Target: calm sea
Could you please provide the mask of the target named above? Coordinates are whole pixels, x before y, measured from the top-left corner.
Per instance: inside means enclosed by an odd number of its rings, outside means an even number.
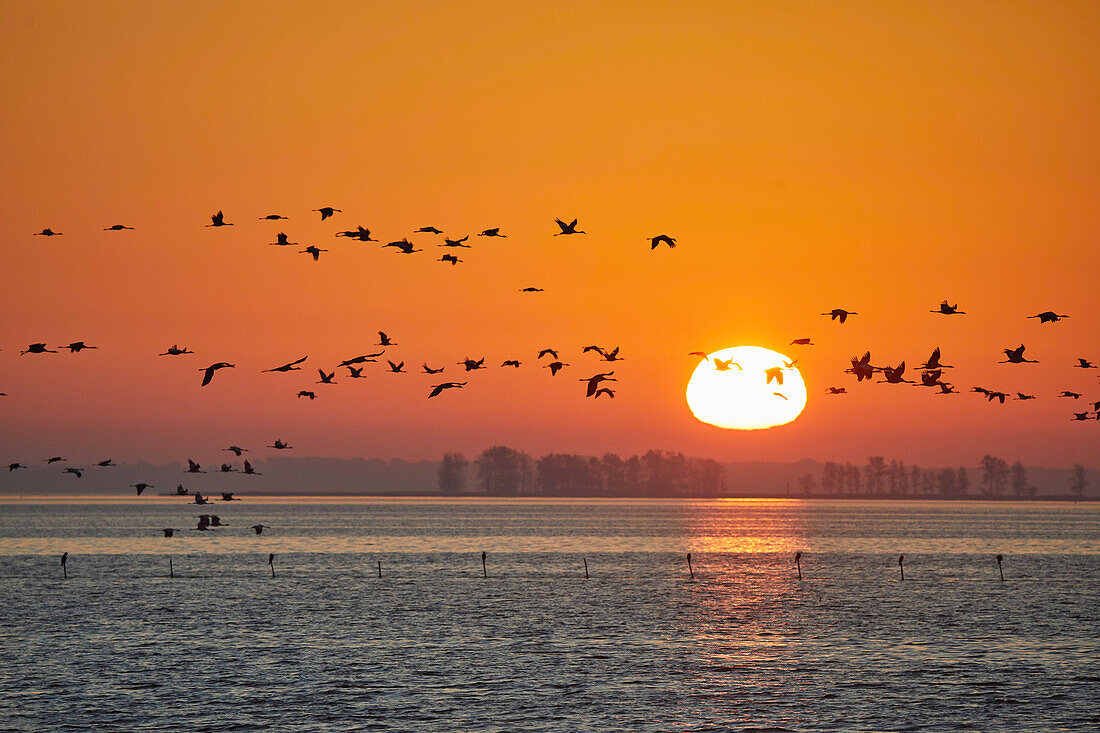
[[[1100,723],[1100,509],[1096,504],[749,500],[709,501],[250,498],[201,508],[167,497],[101,499],[0,499],[0,727],[14,731],[527,731],[1098,730]],[[211,532],[192,531],[199,513],[217,514],[227,526]],[[794,552],[802,552],[803,581],[798,580]],[[163,526],[184,529],[171,539],[162,537]],[[270,526],[258,537],[247,527],[259,523]],[[58,560],[68,551],[67,581]],[[995,555],[1004,555],[1002,582]],[[903,582],[897,556],[905,553]]]

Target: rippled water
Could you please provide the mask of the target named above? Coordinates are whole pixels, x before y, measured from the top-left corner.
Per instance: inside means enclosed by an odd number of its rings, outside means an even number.
[[[155,496],[152,500],[4,500],[0,512],[0,730],[395,730],[563,731],[890,730],[1096,730],[1100,723],[1100,507],[1093,505],[894,502],[259,499],[202,508]],[[199,512],[217,513],[230,527],[161,538],[159,527],[192,527]],[[1004,554],[1005,583],[1000,583],[994,554]],[[67,581],[61,578],[60,552],[69,552]],[[258,537],[245,527],[258,522],[272,527]],[[802,582],[793,563],[794,551],[802,551]],[[905,582],[900,582],[897,556],[905,553]],[[694,581],[687,575],[686,552],[693,553]],[[482,578],[481,551],[487,552],[488,578]],[[274,580],[266,559],[276,553]]]

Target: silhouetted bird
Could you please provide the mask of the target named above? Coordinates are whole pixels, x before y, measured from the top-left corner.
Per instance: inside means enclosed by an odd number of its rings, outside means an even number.
[[[363,242],[378,241],[371,238],[371,231],[363,226],[358,226],[356,230],[350,230],[339,232],[334,236],[341,237],[356,239]]]
[[[490,237],[501,237],[503,238],[507,236],[500,233],[500,228],[498,227],[484,230],[477,236]]]
[[[800,338],[792,340],[789,345],[813,345],[810,338]]]
[[[584,230],[577,230],[576,227],[579,221],[575,218],[568,225],[560,219],[555,219],[555,223],[560,227],[560,231],[553,236],[577,234],[585,234]]]
[[[1095,368],[1095,365],[1090,361],[1083,358],[1077,357],[1078,364],[1074,365],[1077,368]]]
[[[859,314],[855,312],[850,312],[839,308],[820,314],[823,315],[830,316],[830,320],[839,320],[841,324],[845,323],[848,316]]]
[[[869,361],[871,357],[868,350],[862,357],[852,357],[851,360],[852,367],[846,371],[853,374],[857,377],[857,382],[861,382],[872,378],[873,374],[878,368],[871,365]]]
[[[63,233],[55,232],[50,228],[46,228],[39,232],[38,232],[33,235],[40,236],[44,236],[48,237],[57,236],[61,235]]]
[[[173,538],[174,534],[178,530],[174,528],[164,528],[160,531],[162,531],[165,538]]]
[[[59,456],[55,456],[44,460],[48,465],[49,465],[55,462],[60,462],[67,461],[67,459]]]
[[[444,371],[444,367],[436,369],[430,368],[426,363],[422,363],[423,373],[430,374],[436,374],[440,373]]]
[[[170,355],[174,356],[178,355],[195,353],[185,347],[181,349],[175,344],[170,348],[165,352],[158,354],[161,356],[166,355]]]
[[[846,387],[829,387],[825,390],[827,394],[835,395],[838,394],[846,394]]]
[[[378,332],[380,340],[377,345],[386,346],[397,346],[396,342],[393,342],[389,336],[383,331]]]
[[[728,359],[724,360],[714,357],[713,360],[716,371],[728,371],[735,367],[739,370],[743,370],[742,366],[738,363],[734,362],[732,357]]]
[[[62,349],[69,349],[71,353],[78,353],[85,349],[98,349],[98,347],[85,344],[82,340],[58,347]]]
[[[706,352],[699,351],[688,352],[688,355],[698,356],[702,359],[706,360],[708,356]]]
[[[766,377],[766,384],[770,384],[773,380],[781,387],[784,383],[784,377],[782,371],[783,367],[774,367],[763,370]]]
[[[240,501],[234,497],[233,492],[221,492],[222,501],[226,502],[235,501]]]
[[[323,221],[331,217],[336,213],[342,213],[341,210],[326,206],[312,211],[321,213],[321,220]]]
[[[208,227],[213,227],[232,226],[233,224],[224,221],[224,216],[223,212],[219,210],[216,214],[211,216],[211,224],[205,225]]]
[[[598,399],[602,395],[607,394],[610,398],[614,399],[615,393],[611,388],[604,387],[597,390],[594,394],[593,398]]]
[[[251,463],[247,460],[244,461],[243,473],[246,475],[263,475],[259,472],[255,471]]]
[[[194,531],[210,531],[209,515],[203,515],[199,517],[199,521],[197,525],[194,529]]]
[[[543,348],[538,354],[538,360],[548,355],[552,356],[555,359],[559,358],[559,354],[555,349],[549,348]]]
[[[231,464],[227,463],[222,463],[219,468],[219,472],[227,473],[230,472],[236,472],[236,470]]]
[[[560,370],[566,366],[570,365],[559,361],[555,361],[547,365],[543,368],[550,368],[552,376],[555,376]]]
[[[1062,319],[1070,317],[1064,314],[1057,314],[1052,311],[1046,311],[1027,317],[1030,318],[1038,318],[1041,323],[1051,323],[1060,321]]]
[[[464,244],[468,239],[469,235],[467,235],[459,239],[451,239],[445,238],[444,242],[445,243],[437,246],[446,247],[459,247],[470,248],[470,245]]]
[[[949,305],[948,300],[943,300],[938,309],[929,312],[947,315],[964,314],[966,313],[958,310],[958,305]]]
[[[485,356],[479,360],[474,360],[467,357],[462,362],[458,363],[463,366],[467,372],[485,368],[484,366]]]
[[[28,467],[18,462],[14,462],[16,463],[11,463],[7,465],[9,472],[14,471],[20,469],[24,469]]]
[[[299,359],[274,368],[262,370],[261,373],[274,372],[288,372],[294,370],[301,370],[301,368],[297,366],[308,359],[308,355],[302,357]]]
[[[415,231],[418,233],[425,233],[442,234],[443,232],[439,229],[433,226],[428,226],[426,227],[421,227]]]
[[[510,359],[512,360],[506,360],[502,362],[501,367],[509,366],[517,368],[520,366],[521,362],[518,360]]]
[[[942,374],[942,370],[937,369],[933,370],[926,370],[921,373],[921,386],[928,387],[937,387],[940,383],[940,378]]]
[[[445,262],[449,262],[452,266],[456,265],[463,261],[454,255],[448,254],[444,254],[438,261]]]
[[[103,229],[103,231],[112,231],[133,230],[133,228],[125,225],[120,224],[116,224],[109,227]]]
[[[611,372],[596,374],[589,378],[583,378],[578,381],[587,382],[586,393],[585,397],[593,397],[596,393],[601,383],[605,381],[618,381],[612,376],[615,372]]]
[[[337,366],[349,366],[355,364],[370,362],[375,362],[378,360],[374,357],[382,356],[385,352],[384,351],[358,356],[343,361]],[[382,332],[378,332],[383,336]]]
[[[651,244],[651,251],[661,244],[666,244],[671,249],[676,247],[676,239],[664,234],[663,234],[648,238]]]
[[[189,491],[180,484],[176,489],[176,495],[181,496],[188,495]]]
[[[544,289],[540,288],[532,287],[527,287],[520,289],[520,292],[529,293],[544,292]]]
[[[297,393],[297,397],[300,398],[305,397],[311,400],[316,399],[316,395],[313,391],[303,390]]]
[[[1073,421],[1084,421],[1090,418],[1089,412],[1074,412],[1074,416]]]
[[[209,500],[200,493],[196,492],[193,497],[193,503],[197,505],[204,505],[209,503]]]
[[[63,473],[72,474],[78,478],[82,477],[84,469],[80,468],[67,467],[63,469]]]
[[[278,439],[276,441],[271,445],[267,447],[270,447],[279,450],[291,449],[293,447]]]
[[[272,243],[269,243],[269,246],[297,246],[298,242],[289,242],[287,233],[279,232],[276,236],[276,241]]]
[[[606,361],[614,361],[623,360],[618,355],[621,347],[616,347],[614,350],[609,352],[596,345],[591,345],[589,346],[583,347],[582,352],[595,351]]]
[[[940,362],[941,352],[938,346],[936,347],[929,358],[921,368],[927,370],[932,370],[948,368],[953,368],[953,365],[944,365]]]
[[[269,214],[258,219],[263,220],[284,220],[288,219],[288,217],[277,214]]]
[[[457,383],[459,382],[446,382],[440,384],[434,385],[429,395],[429,399],[438,395],[447,389],[451,389],[464,387],[468,382]]]
[[[913,383],[909,380],[904,380],[905,362],[903,361],[896,367],[883,367],[881,370],[886,378],[879,383],[889,383],[893,384],[904,383]]]
[[[264,529],[270,529],[270,527],[260,524],[256,524],[258,525],[253,525],[249,528],[254,530],[256,535],[261,535]]]
[[[215,372],[220,369],[225,368],[232,368],[236,366],[226,362],[218,362],[198,371],[204,372],[204,377],[200,386],[207,386],[211,381]]]
[[[1023,353],[1025,349],[1025,346],[1021,344],[1017,349],[1003,349],[1007,359],[997,363],[1012,363],[1016,364],[1021,363],[1038,363],[1038,360],[1029,360],[1024,357]]]
[[[206,473],[201,470],[201,465],[197,463],[190,459],[186,459],[188,460],[188,468],[184,473]]]
[[[366,378],[362,376],[363,368],[356,368],[352,366],[346,366],[349,370],[349,378],[357,379],[358,378]]]
[[[1017,392],[1016,399],[1022,401],[1035,399],[1035,396],[1027,394],[1021,392]]]
[[[991,402],[995,399],[999,400],[1000,404],[1004,404],[1006,399],[1008,395],[1006,393],[998,391],[987,390],[986,393],[987,401]]]
[[[145,489],[152,488],[154,485],[142,482],[130,486],[136,489],[136,495],[141,495]]]
[[[318,261],[320,253],[329,251],[326,249],[320,249],[313,245],[311,245],[302,250],[298,253],[306,253],[311,255],[314,261]]]
[[[30,353],[34,354],[47,353],[59,353],[56,351],[48,349],[44,343],[34,343],[29,345],[27,349],[20,351],[21,355]]]
[[[391,373],[404,373],[403,369],[405,362],[403,361],[396,363],[392,361],[386,360],[389,365]]]
[[[95,465],[98,467],[113,467],[118,466],[110,459],[108,459],[103,461],[97,462]]]
[[[404,254],[410,254],[423,251],[422,249],[418,249],[406,239],[402,239],[402,240],[390,242],[382,247],[394,247]]]
[[[1062,391],[1059,396],[1064,397],[1075,399],[1079,399],[1082,395],[1079,393],[1068,391]]]
[[[939,384],[940,392],[937,394],[958,394],[951,384],[940,382]]]
[[[233,452],[237,457],[241,457],[243,452],[248,452],[248,449],[244,449],[236,445],[232,445],[227,448],[221,450],[226,451]]]
[[[335,384],[334,380],[335,374],[335,370],[331,373],[327,373],[322,369],[318,369],[319,374],[320,378],[317,383],[331,384]]]

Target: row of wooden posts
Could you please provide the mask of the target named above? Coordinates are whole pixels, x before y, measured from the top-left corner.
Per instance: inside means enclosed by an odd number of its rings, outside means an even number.
[[[797,551],[794,558],[799,581],[803,579],[800,562],[802,553]],[[1004,582],[1003,567],[1003,556],[999,553],[996,558],[1001,582]],[[64,552],[60,562],[63,572],[64,578],[67,579],[67,561],[68,553]],[[694,581],[694,575],[692,563],[692,554],[688,553],[686,557],[690,578]],[[268,560],[271,572],[272,578],[276,577],[274,566],[275,553],[269,553]],[[901,581],[905,580],[904,567],[904,555],[900,555],[898,559]],[[482,551],[481,556],[483,572],[483,577],[487,577],[487,553]],[[584,569],[585,579],[590,578],[586,558],[582,558]],[[171,556],[169,557],[170,577],[174,579],[174,570]],[[378,578],[382,578],[382,567],[380,559],[377,563]]]

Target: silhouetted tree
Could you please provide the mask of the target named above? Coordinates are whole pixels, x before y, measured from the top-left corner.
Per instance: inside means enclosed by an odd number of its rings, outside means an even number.
[[[956,484],[958,496],[965,497],[968,493],[970,485],[969,475],[967,469],[963,467],[959,467],[957,470],[957,475]]]
[[[815,480],[813,474],[807,473],[799,477],[798,482],[802,495],[809,496],[812,492],[815,486]]]
[[[1011,486],[1013,491],[1017,498],[1034,497],[1036,493],[1036,488],[1029,485],[1027,475],[1026,469],[1020,461],[1016,461],[1011,468]]]
[[[1005,487],[1009,473],[1008,466],[1005,461],[987,454],[981,460],[983,495],[990,497],[997,497],[1001,496]]]
[[[480,487],[483,492],[493,494],[517,494],[529,487],[532,470],[530,457],[525,454],[504,446],[494,446],[484,451],[478,458],[476,462]]]
[[[832,495],[838,493],[838,470],[839,466],[832,462],[826,462],[823,466],[821,474],[821,484],[823,493],[827,495]]]
[[[867,492],[874,494],[881,494],[883,489],[883,477],[886,471],[885,459],[881,456],[873,456],[868,458],[868,462],[865,468],[866,482]]]
[[[459,453],[445,453],[440,466],[438,477],[440,491],[445,494],[457,494],[463,491],[465,480],[465,470],[468,463],[463,454]]]
[[[1083,498],[1085,488],[1088,484],[1085,469],[1081,464],[1074,464],[1072,471],[1071,483],[1070,487],[1073,494],[1078,498]]]
[[[938,473],[937,480],[939,493],[942,497],[949,498],[955,496],[957,489],[957,475],[953,469],[943,469]]]

